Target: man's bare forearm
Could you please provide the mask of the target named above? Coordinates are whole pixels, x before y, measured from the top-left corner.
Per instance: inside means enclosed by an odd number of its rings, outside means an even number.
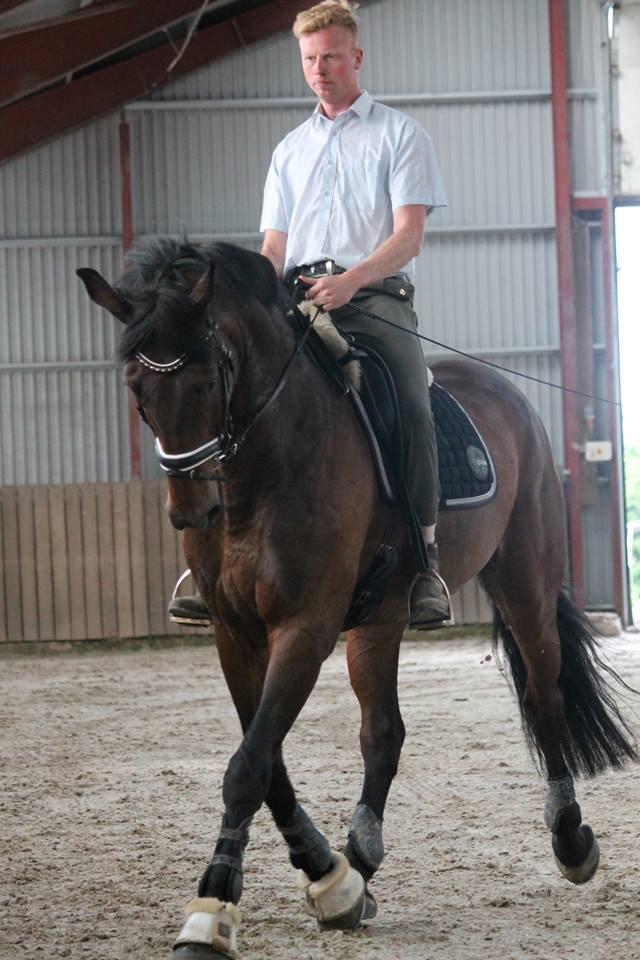
[[[421,244],[416,241],[415,233],[409,231],[401,231],[395,233],[376,249],[371,255],[348,271],[357,282],[357,287],[361,288],[390,276],[397,272],[420,252]]]
[[[262,255],[268,258],[273,265],[278,277],[282,277],[284,268],[286,249],[286,235],[277,231],[267,230],[265,234],[261,251]]]

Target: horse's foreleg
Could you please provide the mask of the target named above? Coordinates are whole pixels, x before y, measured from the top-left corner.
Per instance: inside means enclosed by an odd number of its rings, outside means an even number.
[[[234,828],[229,824],[225,812],[213,856],[200,881],[197,896],[187,905],[187,919],[174,946],[175,960],[211,960],[236,956],[236,939],[241,916],[237,906],[242,893],[243,854],[249,838],[250,817]],[[268,656],[268,648],[229,635],[222,626],[217,626],[215,634],[221,666],[244,732],[248,729],[254,716],[261,694]]]
[[[397,769],[405,732],[397,698],[397,673],[399,648],[403,627],[360,627],[349,632],[347,655],[351,683],[360,705],[361,713],[360,744],[364,763],[364,779],[362,792],[350,825],[346,855],[353,866],[367,882],[380,866],[384,855],[382,828],[384,810],[389,790]],[[375,900],[367,893],[367,917],[375,914]]]
[[[200,883],[199,901],[230,902],[237,905],[242,892],[242,857],[251,818],[266,799],[297,863],[305,870],[303,887],[310,912],[324,925],[349,916],[348,926],[353,926],[361,918],[364,901],[364,884],[342,855],[331,852],[323,837],[297,803],[281,757],[281,744],[315,684],[322,663],[333,647],[333,640],[321,631],[288,628],[274,632],[270,638],[270,653],[257,706],[252,714],[254,697],[242,686],[234,682],[233,652],[225,658],[225,672],[245,730],[243,741],[229,763],[223,782],[224,817],[215,853]],[[353,911],[359,913],[355,922],[350,919]],[[248,665],[237,663],[246,672]]]

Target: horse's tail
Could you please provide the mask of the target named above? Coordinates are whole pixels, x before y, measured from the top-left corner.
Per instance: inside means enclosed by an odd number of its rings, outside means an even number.
[[[588,620],[575,606],[563,591],[558,597],[556,618],[561,648],[561,668],[557,684],[564,699],[566,730],[562,746],[565,763],[572,774],[592,776],[609,768],[619,768],[629,759],[638,760],[631,729],[621,715],[606,677],[633,694],[637,694],[599,655],[597,643]],[[498,611],[494,607],[494,642],[501,641],[510,669],[522,716],[524,733],[533,755],[538,757],[541,767],[544,761],[534,721],[525,706],[526,668],[511,631],[504,623]]]

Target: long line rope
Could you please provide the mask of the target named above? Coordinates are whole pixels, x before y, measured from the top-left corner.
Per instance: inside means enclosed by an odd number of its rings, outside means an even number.
[[[393,327],[403,332],[457,354],[478,363],[484,364],[506,373],[525,378],[534,382],[601,403],[622,407],[621,401],[600,397],[539,378],[474,355],[419,333],[408,330],[396,323],[358,306],[351,301],[349,307],[364,315]]]

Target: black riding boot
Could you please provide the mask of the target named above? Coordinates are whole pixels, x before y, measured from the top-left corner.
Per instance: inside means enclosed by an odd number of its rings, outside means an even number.
[[[200,627],[210,627],[213,622],[210,612],[201,597],[197,595],[174,597],[168,605],[168,611],[170,620],[179,624]]]
[[[439,572],[439,561],[437,544],[427,544],[427,554],[429,565],[429,569],[418,574],[413,582],[409,599],[409,627],[420,630],[428,630],[453,624],[449,591]]]

